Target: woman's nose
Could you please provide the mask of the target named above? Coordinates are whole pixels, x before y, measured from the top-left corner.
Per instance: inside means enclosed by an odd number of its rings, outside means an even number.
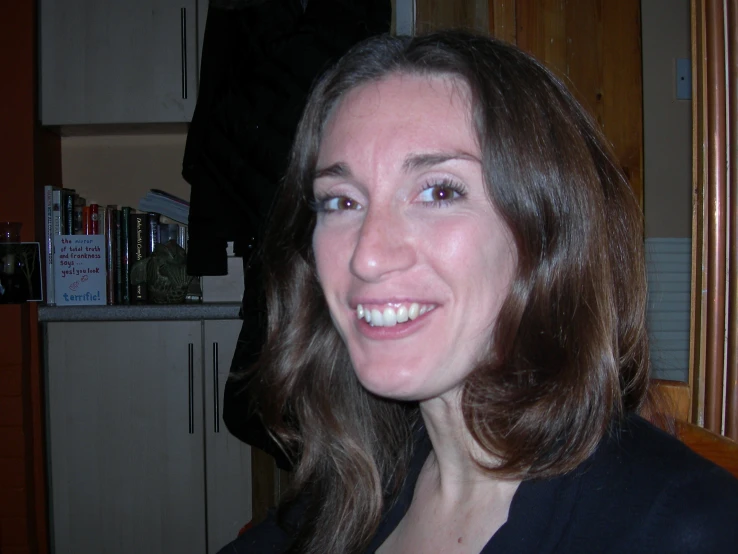
[[[365,217],[360,230],[351,260],[351,270],[358,278],[370,282],[377,282],[394,273],[409,269],[416,263],[416,254],[410,231],[399,215],[390,213],[374,213],[370,210]]]

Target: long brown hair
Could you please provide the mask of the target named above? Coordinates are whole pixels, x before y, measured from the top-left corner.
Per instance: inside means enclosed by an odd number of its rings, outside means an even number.
[[[274,210],[264,250],[269,324],[267,345],[252,374],[251,389],[266,422],[298,463],[293,484],[312,499],[291,551],[318,554],[360,552],[375,531],[384,505],[401,486],[412,450],[412,431],[418,416],[416,407],[378,398],[362,388],[352,370],[349,356],[331,321],[315,271],[311,243],[316,215],[311,211],[312,183],[324,126],[346,92],[394,73],[451,76],[469,85],[472,115],[483,158],[484,175],[490,198],[510,228],[517,251],[517,271],[489,341],[489,351],[465,384],[461,403],[467,426],[479,444],[502,461],[489,472],[512,478],[548,477],[570,471],[590,455],[614,419],[640,408],[647,390],[648,348],[645,327],[645,280],[640,209],[601,131],[556,78],[538,62],[512,45],[454,30],[412,38],[376,37],[356,46],[316,83],[297,131],[289,167]]]

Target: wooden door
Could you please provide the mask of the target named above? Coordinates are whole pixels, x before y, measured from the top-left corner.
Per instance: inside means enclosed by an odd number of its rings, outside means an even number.
[[[643,140],[640,0],[434,0],[416,0],[416,29],[420,32],[438,28],[462,27],[488,31],[494,36],[517,45],[538,58],[562,78],[577,98],[589,111],[605,132],[637,197],[643,203]],[[482,25],[483,14],[487,18]]]
[[[201,554],[206,551],[202,390],[200,386],[201,322],[67,322],[47,324],[47,394],[49,475],[53,553],[58,554],[98,553],[127,554],[134,552]]]

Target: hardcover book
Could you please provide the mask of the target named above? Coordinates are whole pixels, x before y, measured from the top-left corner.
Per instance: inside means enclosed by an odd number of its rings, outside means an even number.
[[[129,257],[131,266],[146,256],[146,214],[142,213],[131,213],[129,224]],[[147,293],[146,286],[142,284],[132,285],[130,295],[132,304],[145,304],[147,301]]]
[[[122,287],[123,283],[122,270],[123,270],[122,263],[121,230],[121,211],[114,207],[108,205],[108,210],[113,211],[114,234],[115,246],[114,250],[115,288],[115,304],[123,304],[123,296]]]
[[[108,206],[105,217],[104,224],[105,252],[106,284],[107,305],[115,305],[116,275],[115,265],[116,253],[116,231],[114,217],[114,206]]]
[[[147,256],[154,252],[155,246],[159,241],[159,213],[149,212],[146,215],[146,254]]]
[[[62,205],[63,201],[62,196],[62,189],[53,186],[52,191],[52,211],[53,233],[55,235],[63,235],[62,210]]]
[[[92,203],[88,206],[89,210],[89,216],[90,220],[89,227],[89,234],[91,235],[100,234],[99,211],[99,205],[95,203]]]
[[[76,190],[63,188],[62,191],[62,224],[63,230],[62,234],[69,235],[74,234],[74,201],[76,194]]]
[[[121,274],[121,295],[122,293],[121,303],[127,305],[131,303],[130,284],[130,232],[131,208],[124,205],[120,211],[120,248]]]
[[[55,302],[53,271],[54,249],[53,190],[53,185],[46,185],[44,188],[45,240],[44,249],[45,285],[45,299],[47,304],[54,304]]]

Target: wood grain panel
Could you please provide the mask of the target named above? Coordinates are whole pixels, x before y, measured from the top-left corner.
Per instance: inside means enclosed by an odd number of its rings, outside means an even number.
[[[568,75],[567,56],[567,48],[568,32],[566,17],[566,0],[541,0],[539,11],[539,16],[541,20],[540,26],[542,34],[540,41],[542,52],[542,57],[546,64],[555,69],[559,74],[564,76]]]
[[[567,2],[563,0],[515,0],[517,46],[538,58],[563,79],[578,99],[590,112],[604,131],[638,199],[642,204],[643,192],[643,147],[640,1],[636,0],[590,0],[578,2]]]
[[[516,33],[516,4],[515,0],[491,0],[488,7],[489,15],[489,32],[495,37],[514,44],[517,42]]]
[[[603,115],[602,126],[608,139],[612,142],[616,154],[626,175],[629,179],[635,193],[642,205],[643,198],[643,125],[642,102],[642,66],[640,8],[640,0],[608,0],[603,2],[602,21],[602,63]]]
[[[602,1],[589,1],[591,2],[568,3],[566,9],[567,33],[566,77],[570,88],[577,98],[601,126],[603,125],[603,67],[601,63],[602,55]]]
[[[693,424],[679,421],[677,424],[677,434],[679,438],[693,450],[702,456],[722,467],[738,478],[738,443],[728,438]]]
[[[422,33],[445,28],[454,28],[477,29],[483,31],[487,31],[488,18],[483,16],[486,10],[487,0],[416,0],[416,33]]]

